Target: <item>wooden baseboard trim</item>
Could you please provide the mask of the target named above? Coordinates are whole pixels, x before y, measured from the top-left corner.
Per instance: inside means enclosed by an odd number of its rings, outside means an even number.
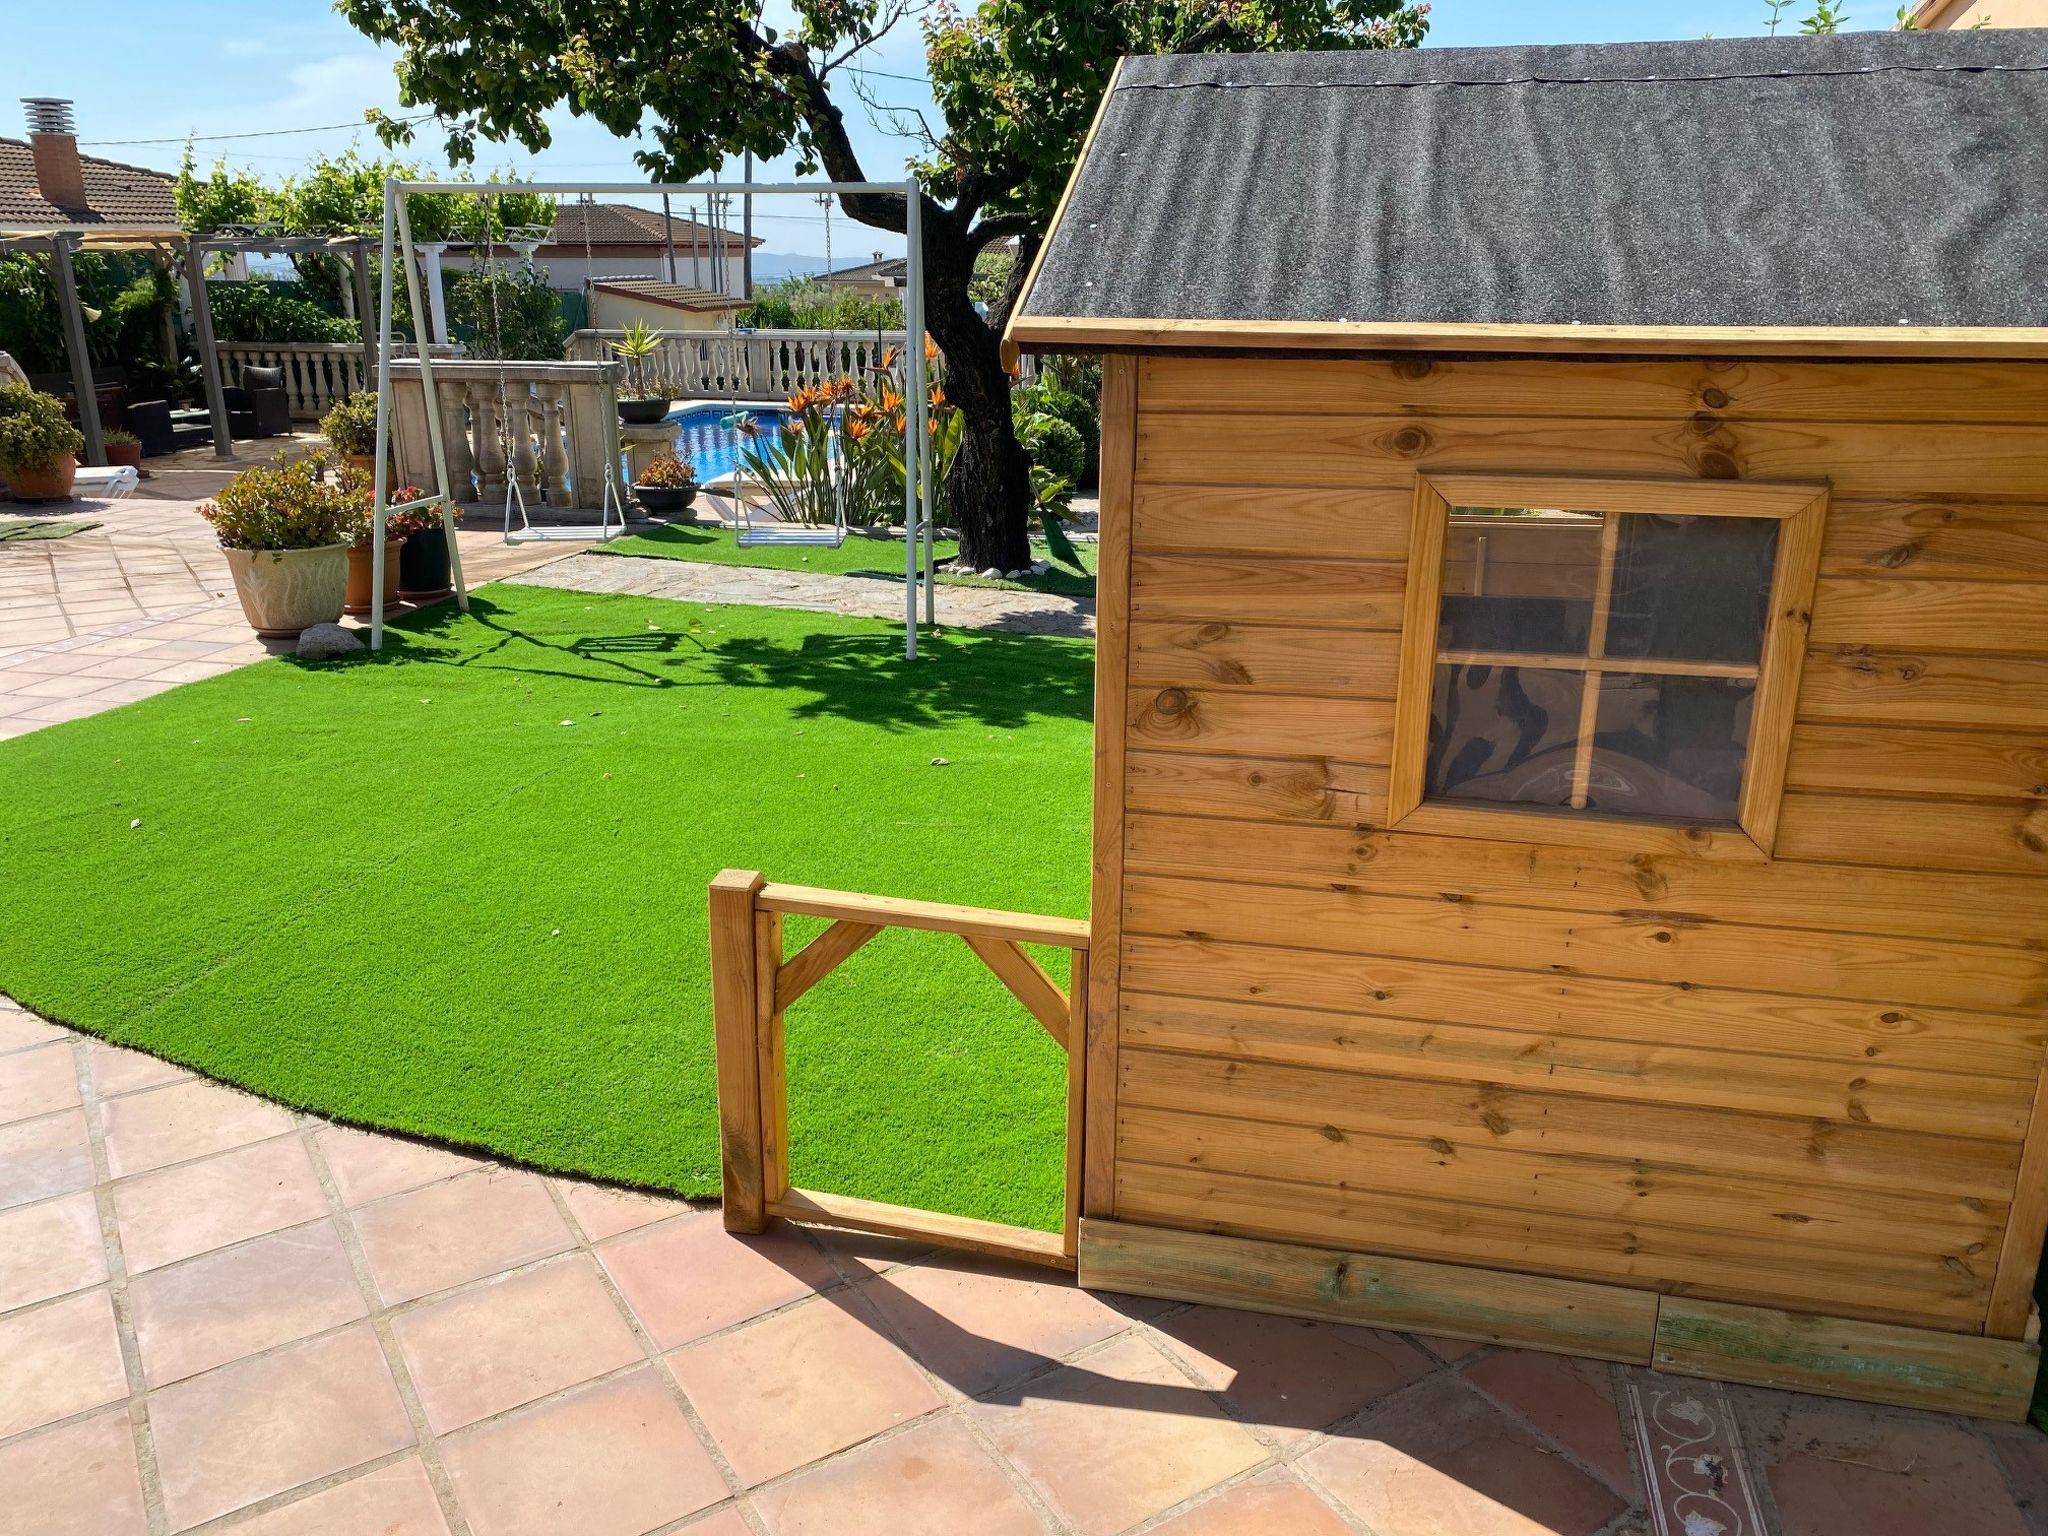
[[[1647,1365],[1655,1334],[1657,1299],[1654,1293],[1583,1282],[1099,1220],[1081,1222],[1078,1276],[1083,1287],[1484,1341]]]
[[[1679,1297],[1663,1297],[1660,1303],[1653,1365],[1672,1373],[2018,1422],[2026,1418],[2041,1355],[2037,1343],[1841,1319]]]
[[[804,1224],[827,1225],[904,1239],[1061,1270],[1073,1270],[1075,1258],[1065,1250],[1063,1235],[813,1191],[791,1188],[783,1197],[766,1202],[767,1215]]]

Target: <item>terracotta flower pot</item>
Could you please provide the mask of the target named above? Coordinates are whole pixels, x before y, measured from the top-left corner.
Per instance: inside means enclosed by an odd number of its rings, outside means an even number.
[[[350,545],[348,557],[348,580],[343,612],[350,617],[366,616],[372,611],[373,547],[365,545]],[[384,560],[384,603],[388,612],[398,600],[400,553],[404,540],[394,538],[386,541]]]
[[[402,545],[399,558],[399,595],[408,602],[418,604],[440,600],[452,592],[452,572],[445,528],[437,523],[409,536]]]
[[[8,473],[6,477],[10,492],[17,501],[63,501],[71,498],[77,470],[76,455],[67,455],[53,463],[36,469],[20,469]]]
[[[139,467],[142,459],[142,445],[138,443],[109,443],[104,446],[104,455],[109,466]]]
[[[257,634],[266,638],[291,638],[313,624],[338,621],[342,613],[348,578],[348,545],[341,543],[311,549],[276,551],[223,550],[244,612]]]

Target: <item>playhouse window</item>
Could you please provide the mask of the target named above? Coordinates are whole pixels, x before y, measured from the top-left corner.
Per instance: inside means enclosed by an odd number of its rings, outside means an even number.
[[[1558,818],[1616,826],[1725,828],[1767,852],[1774,827],[1803,633],[1803,623],[1823,507],[1817,488],[1708,483],[1591,482],[1488,476],[1426,480],[1419,496],[1389,821],[1513,836],[1508,823],[1468,824],[1469,813],[1543,817],[1544,841],[1571,841],[1585,830],[1557,827]]]

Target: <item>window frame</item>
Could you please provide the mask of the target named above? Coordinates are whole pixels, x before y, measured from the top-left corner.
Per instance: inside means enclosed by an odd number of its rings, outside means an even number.
[[[1633,853],[1683,853],[1741,860],[1769,859],[1774,851],[1829,498],[1827,484],[1700,480],[1657,480],[1532,474],[1443,472],[1418,474],[1411,532],[1389,782],[1387,828],[1429,834],[1598,848]],[[1549,508],[1604,516],[1599,606],[1607,589],[1618,514],[1643,513],[1771,518],[1781,521],[1735,825],[1628,818],[1579,809],[1427,801],[1424,796],[1447,539],[1453,509],[1460,506]],[[1633,661],[1607,669],[1616,672],[1653,670]],[[1712,664],[1686,665],[1680,670],[1703,675]]]

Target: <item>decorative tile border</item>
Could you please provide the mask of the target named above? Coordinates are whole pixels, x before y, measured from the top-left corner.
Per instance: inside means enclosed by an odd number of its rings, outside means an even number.
[[[1678,1381],[1645,1373],[1642,1379],[1627,1382],[1627,1392],[1656,1536],[1768,1536],[1743,1457],[1732,1406],[1720,1385],[1702,1381]]]

